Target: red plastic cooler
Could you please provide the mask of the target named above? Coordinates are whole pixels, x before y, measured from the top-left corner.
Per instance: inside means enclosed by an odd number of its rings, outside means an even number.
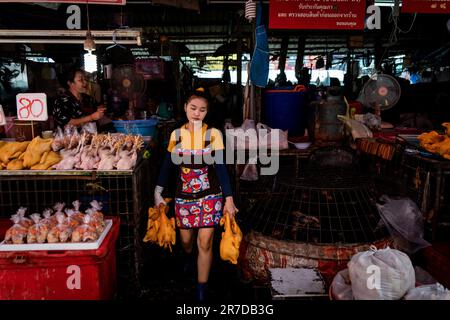
[[[116,292],[116,254],[115,245],[119,232],[119,219],[115,217],[106,217],[112,219],[114,223],[98,249],[94,250],[40,251],[0,251],[0,300],[101,300],[112,299]],[[0,222],[0,239],[3,239],[6,231],[12,224],[3,218]]]

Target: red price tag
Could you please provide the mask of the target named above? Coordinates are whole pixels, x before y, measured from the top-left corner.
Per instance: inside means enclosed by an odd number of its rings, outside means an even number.
[[[19,94],[16,96],[17,110],[17,116],[19,120],[45,121],[48,119],[47,106],[47,101],[45,93],[26,93],[24,94]]]

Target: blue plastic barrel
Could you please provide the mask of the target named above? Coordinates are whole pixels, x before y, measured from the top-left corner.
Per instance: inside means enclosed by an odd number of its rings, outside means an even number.
[[[295,87],[281,88],[270,90],[266,90],[263,95],[264,115],[264,120],[267,125],[272,128],[276,128],[288,131],[289,136],[303,136],[307,122],[307,114],[305,88],[304,86],[299,85]]]
[[[148,119],[146,120],[127,120],[113,121],[114,126],[119,133],[132,134],[146,136],[151,136],[155,139],[156,130],[156,126],[159,120],[153,119]]]

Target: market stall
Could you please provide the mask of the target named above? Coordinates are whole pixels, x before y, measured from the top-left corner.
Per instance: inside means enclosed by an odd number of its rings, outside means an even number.
[[[66,211],[74,208],[74,203],[78,203],[76,209],[85,210],[93,200],[102,203],[102,211],[106,215],[114,217],[119,233],[117,237],[117,246],[112,245],[117,254],[117,279],[112,279],[119,284],[120,294],[137,289],[139,273],[142,262],[140,254],[141,246],[142,223],[149,200],[148,188],[150,183],[151,170],[148,144],[141,142],[135,155],[134,164],[126,169],[113,169],[112,164],[110,169],[94,169],[89,165],[85,167],[79,155],[77,160],[72,159],[76,154],[80,155],[80,146],[86,141],[86,136],[82,136],[80,140],[74,144],[71,149],[61,149],[73,154],[64,156],[64,152],[59,151],[50,151],[60,156],[54,166],[60,165],[62,169],[46,170],[35,167],[29,170],[7,170],[8,165],[0,173],[1,177],[0,182],[2,190],[0,204],[3,221],[9,221],[8,217],[18,210],[18,206],[28,208],[28,214],[36,212],[41,213],[47,209],[54,210],[55,203],[65,203]],[[120,157],[114,160],[105,153],[105,159],[109,157],[111,161],[118,163]],[[86,150],[91,150],[90,145],[87,144]],[[97,164],[106,163],[98,159]],[[4,145],[10,144],[14,142],[8,142]],[[72,169],[67,166],[72,165]],[[122,150],[126,149],[125,145]]]

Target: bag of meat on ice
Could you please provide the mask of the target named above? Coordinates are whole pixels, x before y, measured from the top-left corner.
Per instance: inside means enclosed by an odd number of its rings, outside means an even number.
[[[66,209],[65,212],[67,216],[66,222],[69,227],[73,230],[81,224],[79,220],[75,218],[75,211],[72,209]]]
[[[67,223],[66,218],[64,213],[58,212],[60,213],[55,214],[58,223],[55,227],[50,230],[47,236],[47,240],[49,243],[66,242],[68,241],[71,235],[72,231],[68,224]]]
[[[72,217],[78,221],[80,225],[83,224],[84,219],[84,215],[79,209],[81,204],[79,200],[76,200],[72,202],[72,204],[74,208],[74,212],[72,216]]]
[[[102,210],[102,204],[95,200],[94,200],[89,204],[91,204],[91,208],[86,210],[86,214],[90,215],[91,219],[90,225],[91,224],[96,229],[98,234],[100,235],[103,231],[106,225],[104,220],[104,216],[101,210]]]
[[[25,218],[25,213],[27,209],[28,208],[22,207],[20,207],[17,211],[17,215],[20,219],[19,222],[23,227],[28,228],[32,225],[35,223],[30,219],[26,217]]]
[[[28,229],[27,239],[27,243],[45,243],[49,229],[47,224],[41,218],[40,214],[39,213],[35,213],[31,215],[31,219],[33,220],[34,224],[30,227]]]
[[[74,242],[80,242],[89,241],[91,238],[94,242],[98,237],[97,232],[95,228],[89,223],[91,223],[91,219],[90,215],[86,214],[84,218],[84,223],[76,228],[72,233],[72,236],[71,241]]]
[[[20,216],[16,215],[11,216],[11,220],[13,221],[14,225],[10,228],[7,231],[5,235],[5,243],[21,244],[25,243],[25,240],[27,235],[28,229],[21,225],[20,222]]]
[[[43,211],[43,218],[40,222],[48,227],[49,230],[56,226],[57,224],[56,217],[53,215],[52,214],[53,210],[49,208],[48,208]]]

